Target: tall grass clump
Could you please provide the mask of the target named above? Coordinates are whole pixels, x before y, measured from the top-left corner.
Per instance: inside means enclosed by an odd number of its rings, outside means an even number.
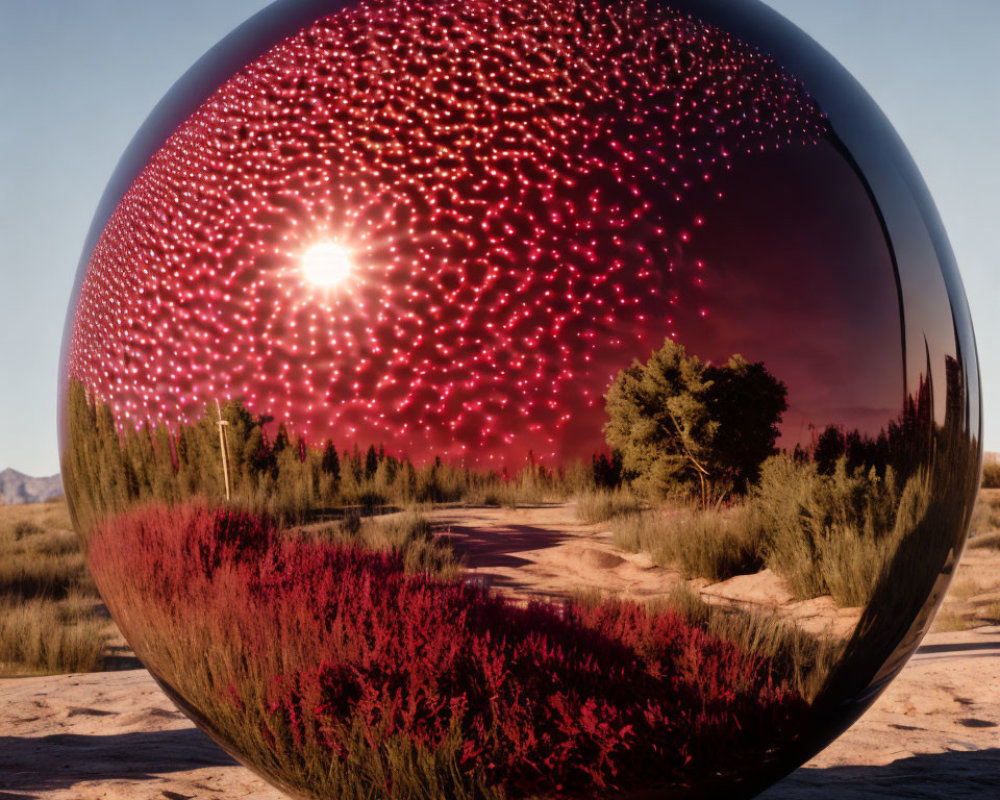
[[[16,674],[45,672],[49,674],[98,671],[103,663],[105,644],[108,638],[107,621],[93,614],[94,601],[88,598],[68,597],[61,601],[53,601],[49,599],[13,600],[8,596],[0,598],[0,669]]]
[[[94,529],[89,556],[101,588],[139,656],[227,743],[256,768],[296,793],[335,799],[437,797],[454,798],[617,797],[626,792],[684,786],[699,777],[737,774],[756,765],[799,733],[808,705],[798,693],[775,680],[769,661],[705,631],[672,611],[654,612],[637,603],[602,603],[593,607],[539,605],[519,606],[478,586],[407,570],[401,553],[306,539],[283,532],[266,517],[190,505],[139,509]]]
[[[844,709],[843,698],[877,692],[896,672],[885,667],[889,657],[898,670],[907,654],[915,650],[923,633],[930,627],[934,612],[943,597],[957,556],[965,542],[978,491],[979,445],[972,432],[959,372],[953,371],[946,398],[947,412],[943,425],[928,425],[926,441],[930,444],[926,460],[913,471],[901,492],[895,522],[890,534],[895,543],[890,557],[883,560],[883,568],[851,639],[846,643],[843,661],[834,671],[816,702],[823,712],[835,714]]]
[[[782,619],[772,612],[747,610],[730,606],[713,605],[705,602],[685,584],[679,584],[665,601],[658,601],[713,636],[731,642],[743,652],[753,653],[767,660],[776,678],[810,701],[817,695],[834,665],[839,661],[845,644],[836,638],[814,635],[804,631],[793,622]]]
[[[703,511],[688,508],[671,512],[649,511],[617,518],[612,525],[613,543],[628,552],[648,552],[657,565],[678,567],[687,578],[703,577],[715,581],[725,580],[736,575],[752,573],[762,568],[762,550],[763,532],[755,511],[751,506],[739,505],[728,509]]]
[[[1000,540],[1000,492],[987,490],[979,492],[974,506],[970,530],[970,546],[982,546],[981,541],[991,538]]]
[[[810,701],[818,694],[831,670],[837,663],[844,649],[844,642],[834,637],[811,634],[801,629],[791,620],[783,619],[774,611],[751,610],[729,605],[715,605],[706,602],[685,583],[678,583],[666,598],[658,598],[645,604],[651,613],[674,613],[711,636],[734,644],[741,652],[750,653],[765,660],[774,681],[783,688],[790,689]],[[583,589],[574,595],[572,602],[586,608],[595,608],[607,601],[607,595],[599,589]]]
[[[992,460],[984,463],[982,469],[981,487],[985,489],[1000,489],[1000,461]]]
[[[842,606],[864,606],[869,601],[883,571],[919,510],[909,509],[918,490],[913,480],[900,487],[890,466],[881,477],[872,470],[848,470],[845,457],[838,461],[830,474],[821,473],[814,462],[798,462],[786,455],[777,455],[764,462],[759,483],[753,487],[747,499],[719,509],[702,510],[687,506],[661,509],[619,517],[612,526],[614,544],[630,552],[647,551],[658,565],[678,567],[686,577],[719,581],[767,567],[785,579],[791,592],[801,600],[829,594]]]
[[[425,517],[416,512],[410,511],[383,517],[361,518],[350,513],[337,524],[321,526],[305,534],[311,541],[333,545],[357,546],[372,551],[390,552],[399,557],[407,573],[428,573],[443,579],[455,579],[461,574],[461,562],[449,545],[435,535],[432,523]]]
[[[575,496],[576,515],[581,521],[589,524],[603,522],[637,512],[641,509],[641,502],[631,491],[623,488],[607,489],[598,488]]]
[[[516,487],[499,483],[483,490],[481,493],[470,494],[465,500],[471,504],[502,507],[512,509],[516,509],[523,501]]]
[[[786,579],[790,589],[797,597],[806,598],[829,594],[842,606],[863,606],[868,602],[886,561],[898,546],[897,531],[905,530],[905,525],[897,525],[903,494],[890,466],[882,477],[860,470],[849,472],[843,457],[830,475],[820,474],[814,463],[796,463],[789,457],[782,455],[769,458],[762,467],[760,482],[751,497],[764,529],[763,555],[766,565]]]
[[[76,536],[71,529],[65,502],[0,507],[0,674],[35,674],[92,671],[102,667],[104,649],[111,632],[111,624],[97,612],[100,602]]]

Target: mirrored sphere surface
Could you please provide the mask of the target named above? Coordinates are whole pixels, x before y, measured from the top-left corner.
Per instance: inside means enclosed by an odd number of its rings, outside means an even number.
[[[135,652],[177,704],[236,757],[291,795],[306,798],[630,798],[751,796],[827,745],[869,705],[915,649],[944,593],[965,537],[981,464],[979,378],[969,314],[949,246],[920,176],[881,113],[850,77],[802,33],[756,2],[462,2],[277,2],[217,46],[175,86],[136,136],[110,183],[84,251],[64,343],[61,419],[63,474],[72,513],[104,600]]]

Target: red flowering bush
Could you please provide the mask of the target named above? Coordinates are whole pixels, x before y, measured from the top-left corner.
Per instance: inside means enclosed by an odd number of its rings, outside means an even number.
[[[303,542],[282,535],[270,520],[231,510],[191,506],[143,509],[124,515],[94,531],[89,559],[104,596],[142,660],[243,759],[297,793],[318,797],[477,797],[614,796],[644,788],[688,784],[755,759],[792,736],[808,707],[800,695],[774,685],[766,662],[668,612],[653,614],[636,603],[610,603],[591,608],[537,604],[522,608],[482,588],[404,571],[402,554]]]

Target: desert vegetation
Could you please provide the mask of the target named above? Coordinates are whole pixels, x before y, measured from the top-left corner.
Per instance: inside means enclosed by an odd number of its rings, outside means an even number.
[[[346,506],[371,511],[389,505],[396,507],[459,502],[503,506],[559,501],[601,489],[614,489],[621,484],[621,465],[604,453],[595,453],[591,461],[553,467],[530,457],[514,470],[478,471],[448,463],[439,458],[415,466],[404,454],[392,454],[380,443],[340,450],[332,442],[308,443],[283,427],[251,414],[241,402],[221,403],[220,411],[227,428],[227,457],[232,503],[251,510],[264,511],[292,525],[340,514]],[[217,412],[213,404],[195,424],[181,424],[174,431],[163,425],[121,429],[109,405],[87,394],[79,382],[70,382],[66,413],[71,434],[63,459],[63,475],[74,516],[83,532],[101,519],[150,502],[180,503],[195,497],[226,497]]]
[[[982,488],[987,489],[1000,489],[1000,461],[992,460],[984,463],[982,471]]]
[[[779,453],[776,448],[777,425],[785,408],[784,387],[763,368],[734,355],[724,367],[705,365],[670,340],[644,364],[636,362],[618,375],[607,395],[607,439],[622,450],[623,475],[655,502],[653,508],[616,517],[612,523],[614,542],[624,550],[649,552],[655,563],[678,566],[687,577],[717,581],[767,568],[784,578],[793,594],[802,599],[831,595],[842,606],[866,606],[903,540],[915,529],[928,505],[934,453],[945,455],[964,438],[955,428],[962,415],[956,361],[951,361],[947,420],[939,429],[933,422],[933,383],[924,378],[900,415],[875,438],[829,426],[819,434],[812,448]]]
[[[0,506],[0,675],[17,675],[93,671],[101,668],[107,639],[113,628],[106,616],[70,523],[65,503],[61,499],[35,505]]]
[[[1000,550],[1000,491],[984,487],[979,493],[973,513],[969,546],[973,548],[988,548]]]
[[[598,523],[617,519],[625,515],[640,511],[643,506],[642,498],[634,492],[624,487],[617,487],[613,489],[598,488],[579,494],[574,498],[577,517],[584,523]]]
[[[63,464],[75,514],[83,530],[103,517],[152,502],[181,503],[195,497],[221,497],[227,492],[222,464],[226,463],[233,505],[266,512],[290,525],[379,509],[448,503],[504,505],[574,500],[578,519],[587,523],[609,522],[622,549],[648,551],[657,564],[678,566],[686,576],[720,580],[768,567],[787,580],[792,591],[802,599],[828,594],[844,605],[864,605],[904,529],[895,520],[908,486],[925,457],[932,437],[930,385],[924,382],[901,414],[875,439],[828,426],[811,449],[779,454],[775,445],[787,390],[765,368],[735,355],[723,366],[704,364],[669,339],[644,365],[637,362],[620,373],[607,393],[605,435],[610,452],[595,452],[590,461],[550,468],[531,457],[515,471],[476,471],[437,459],[418,465],[378,444],[341,451],[331,442],[311,444],[233,401],[211,408],[194,424],[121,429],[109,406],[88,395],[79,383],[70,383],[67,414],[72,434]],[[224,454],[219,433],[220,421],[228,432]]]
[[[350,539],[350,524],[329,540],[284,530],[266,515],[190,504],[135,509],[96,527],[90,539],[90,560],[105,597],[136,651],[193,711],[256,766],[286,785],[326,798],[438,796],[453,797],[615,796],[624,790],[685,784],[695,775],[730,774],[793,736],[809,704],[769,659],[715,632],[703,609],[691,608],[686,613],[623,602],[514,605],[502,596],[432,571],[408,569],[402,550],[376,550]]]
[[[808,634],[793,623],[765,610],[747,610],[729,606],[712,605],[706,602],[685,584],[679,584],[667,600],[659,605],[665,610],[678,614],[710,635],[732,643],[742,652],[752,653],[766,660],[774,676],[785,686],[792,687],[801,696],[811,702],[823,686],[830,671],[842,654],[844,643],[831,636]],[[651,609],[658,610],[655,603]]]
[[[614,545],[628,552],[648,552],[656,565],[678,567],[686,578],[706,578],[712,581],[723,581],[736,575],[753,573],[763,568],[760,540],[761,527],[753,517],[753,508],[742,506],[705,511],[691,506],[667,509],[651,509],[617,517],[611,524]]]
[[[775,446],[787,390],[764,366],[734,355],[722,366],[703,363],[670,339],[643,364],[636,362],[619,373],[607,393],[605,437],[610,452],[595,452],[590,462],[548,466],[531,457],[515,471],[476,471],[435,458],[419,465],[374,443],[341,450],[331,442],[309,444],[284,426],[254,415],[237,400],[207,408],[201,420],[169,429],[165,426],[122,427],[108,405],[89,395],[79,383],[70,383],[67,415],[72,433],[63,464],[76,518],[84,531],[95,521],[150,502],[181,503],[195,497],[217,498],[231,493],[233,506],[266,512],[290,525],[389,508],[448,503],[504,505],[573,500],[581,522],[611,524],[618,547],[649,552],[657,564],[678,566],[685,575],[716,581],[768,568],[784,578],[797,598],[831,595],[840,605],[863,606],[868,602],[886,564],[926,503],[932,454],[947,446],[949,421],[938,431],[933,420],[933,386],[924,378],[901,412],[876,438],[827,425],[809,448],[780,453]],[[961,402],[956,360],[950,360],[948,395],[949,419],[956,420]],[[225,451],[220,443],[220,423],[227,429]]]
[[[427,573],[443,579],[457,579],[462,575],[461,562],[447,543],[435,534],[432,523],[417,512],[411,511],[386,517],[362,517],[356,510],[348,513],[339,522],[316,525],[303,529],[293,529],[293,535],[303,541],[323,545],[340,545],[376,552],[388,552],[399,558],[405,572],[412,574]]]
[[[626,551],[648,551],[656,564],[678,566],[686,577],[719,581],[767,568],[784,578],[791,592],[801,600],[830,594],[841,606],[862,606],[867,604],[884,563],[894,552],[906,530],[906,520],[897,521],[905,487],[900,487],[891,469],[881,478],[859,469],[850,474],[842,457],[831,475],[820,474],[814,462],[798,463],[787,455],[775,455],[762,464],[760,481],[743,497],[721,509],[702,510],[689,505],[620,516],[611,523],[615,544]]]

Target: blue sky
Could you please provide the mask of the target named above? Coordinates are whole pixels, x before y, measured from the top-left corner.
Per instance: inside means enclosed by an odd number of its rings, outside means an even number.
[[[125,0],[0,0],[0,420],[0,463],[34,475],[51,474],[59,469],[55,429],[58,361],[63,324],[82,244],[102,191],[127,143],[148,113],[186,68],[233,27],[268,4],[266,0],[172,0],[168,3]],[[841,0],[767,0],[838,58],[870,92],[899,131],[931,189],[956,252],[976,326],[983,380],[987,449],[1000,450],[1000,402],[1000,318],[994,307],[1000,295],[1000,146],[1000,92],[995,43],[1000,31],[1000,2],[989,0]]]

